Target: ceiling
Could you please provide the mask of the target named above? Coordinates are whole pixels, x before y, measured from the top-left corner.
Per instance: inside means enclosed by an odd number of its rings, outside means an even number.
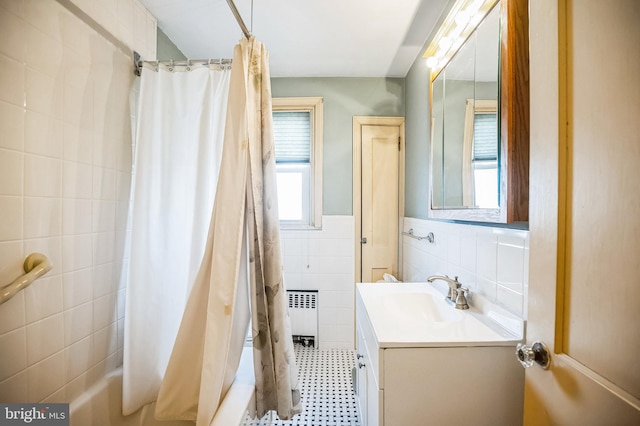
[[[271,77],[405,77],[414,60],[421,52],[426,41],[435,31],[451,6],[451,0],[253,0],[253,14],[250,0],[234,0],[248,28],[266,47],[270,54]],[[140,0],[158,20],[158,25],[186,56],[191,59],[231,58],[234,46],[243,35],[225,0]]]

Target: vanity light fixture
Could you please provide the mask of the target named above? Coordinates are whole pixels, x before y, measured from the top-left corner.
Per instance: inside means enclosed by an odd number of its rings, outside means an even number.
[[[437,75],[451,59],[469,36],[492,8],[496,4],[498,0],[458,0],[453,6],[442,25],[425,51],[424,56],[431,71],[431,79],[433,80]]]

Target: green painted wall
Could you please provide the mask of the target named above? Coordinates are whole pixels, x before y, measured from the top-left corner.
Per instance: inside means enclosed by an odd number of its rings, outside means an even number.
[[[333,77],[331,78],[272,78],[272,97],[291,97],[322,96],[324,100],[323,177],[323,214],[328,215],[352,215],[352,116],[405,116],[405,78],[349,78]]]
[[[157,60],[183,60],[187,59],[186,57],[179,49],[159,27],[157,29]]]
[[[429,190],[430,144],[430,117],[429,94],[429,70],[424,59],[420,55],[412,66],[405,79],[406,100],[405,140],[405,216],[423,219],[427,219],[428,215]]]

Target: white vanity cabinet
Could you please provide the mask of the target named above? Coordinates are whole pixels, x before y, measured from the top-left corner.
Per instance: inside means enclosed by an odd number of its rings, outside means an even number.
[[[399,338],[395,342],[387,334],[381,339],[375,324],[384,320],[393,322],[389,312],[375,312],[371,314],[367,311],[367,300],[358,290],[356,298],[357,397],[362,426],[485,425],[514,425],[522,423],[524,383],[524,371],[515,358],[515,342],[455,342],[449,343],[420,341],[410,342],[405,331],[398,327]],[[420,325],[407,323],[406,328]],[[359,287],[379,284],[358,284]]]
[[[357,382],[356,395],[358,403],[360,417],[362,426],[378,426],[382,414],[381,410],[382,392],[379,385],[377,363],[378,356],[377,354],[378,348],[372,340],[370,335],[368,340],[364,335],[364,331],[370,332],[371,328],[363,328],[357,327],[356,342],[356,356]],[[376,352],[372,355],[369,348]],[[373,360],[377,360],[375,365]]]

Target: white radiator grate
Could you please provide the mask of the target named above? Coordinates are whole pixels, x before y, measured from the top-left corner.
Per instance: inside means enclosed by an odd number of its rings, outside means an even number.
[[[318,291],[300,291],[292,290],[287,292],[289,312],[291,323],[291,329],[294,342],[300,342],[307,346],[312,346],[317,347],[318,339],[318,309],[317,305]]]

